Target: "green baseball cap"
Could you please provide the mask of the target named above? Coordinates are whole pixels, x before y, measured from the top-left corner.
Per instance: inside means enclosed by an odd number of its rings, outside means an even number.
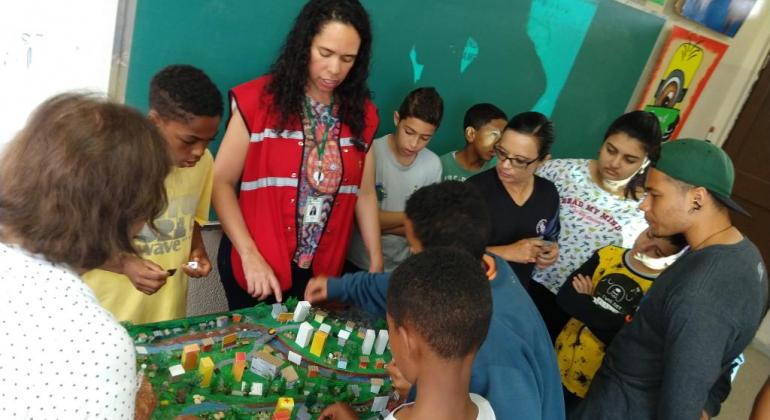
[[[664,143],[661,147],[660,157],[654,168],[673,178],[695,186],[704,187],[721,202],[729,208],[749,216],[751,215],[731,198],[732,191],[735,177],[733,164],[730,158],[722,149],[707,141],[695,139],[679,139]]]

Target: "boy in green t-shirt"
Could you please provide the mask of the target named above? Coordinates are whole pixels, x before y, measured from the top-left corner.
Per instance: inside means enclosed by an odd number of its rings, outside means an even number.
[[[464,134],[466,143],[463,149],[447,153],[440,158],[443,172],[442,181],[451,180],[464,181],[477,173],[495,167],[493,146],[499,139],[507,123],[507,117],[505,113],[494,105],[487,103],[482,103],[471,106],[466,112],[464,118]]]

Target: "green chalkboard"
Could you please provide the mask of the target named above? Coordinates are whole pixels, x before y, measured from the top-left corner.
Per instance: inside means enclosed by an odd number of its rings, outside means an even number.
[[[593,157],[606,126],[624,111],[663,25],[663,19],[611,0],[443,0],[439,1],[363,0],[372,20],[374,34],[373,57],[369,82],[380,114],[379,136],[392,130],[392,113],[409,90],[419,86],[435,86],[446,100],[444,120],[429,147],[439,154],[463,146],[462,119],[465,109],[476,102],[493,102],[510,115],[532,109],[552,116],[558,133],[553,155],[557,157]],[[225,94],[231,87],[263,74],[272,62],[294,18],[305,1],[296,0],[138,0],[133,34],[125,102],[146,110],[149,81],[154,73],[167,64],[188,63],[204,69]]]

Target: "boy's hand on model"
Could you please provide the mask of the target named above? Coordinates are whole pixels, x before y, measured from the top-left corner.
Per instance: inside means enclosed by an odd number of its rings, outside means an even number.
[[[405,378],[396,364],[395,360],[391,360],[391,362],[386,365],[386,370],[391,378],[393,389],[395,389],[399,395],[399,399],[405,400],[412,386],[412,384]]]
[[[315,304],[321,302],[326,301],[328,295],[327,290],[328,276],[319,276],[311,278],[307,285],[305,290],[304,299],[312,304]]]
[[[577,274],[573,279],[572,284],[574,288],[578,293],[585,294],[591,296],[593,295],[593,283],[591,278],[581,274]]]
[[[341,403],[336,403],[326,407],[321,413],[318,419],[321,420],[358,420],[359,416],[355,413],[349,405]]]
[[[210,273],[212,266],[205,249],[193,249],[189,257],[189,261],[197,263],[193,265],[188,264],[182,265],[182,270],[190,277],[196,278],[205,277]]]
[[[541,269],[549,266],[553,264],[558,260],[559,254],[559,247],[557,243],[545,241],[541,241],[540,252],[536,258],[536,266]]]
[[[282,302],[282,293],[280,284],[269,264],[260,256],[254,256],[250,257],[242,256],[242,262],[247,285],[247,293],[258,300],[263,300],[273,294],[277,302]]]
[[[122,271],[130,280],[136,289],[148,295],[152,295],[165,284],[169,273],[158,265],[151,261],[147,260],[132,255],[130,256],[124,256],[122,262]]]

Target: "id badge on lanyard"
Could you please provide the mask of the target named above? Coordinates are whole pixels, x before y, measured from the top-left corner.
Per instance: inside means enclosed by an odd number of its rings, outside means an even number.
[[[306,201],[303,223],[307,224],[314,223],[318,223],[321,221],[321,217],[324,200],[322,197],[311,197],[313,196],[307,198],[307,203]]]

